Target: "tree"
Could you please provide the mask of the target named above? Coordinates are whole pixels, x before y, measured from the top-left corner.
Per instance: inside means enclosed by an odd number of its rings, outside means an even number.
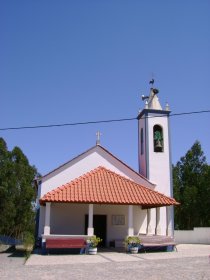
[[[15,237],[21,237],[24,232],[28,231],[33,233],[34,227],[34,215],[35,215],[32,202],[35,200],[35,191],[33,187],[33,181],[37,173],[36,167],[30,165],[27,158],[23,153],[20,148],[16,147],[10,152],[7,148],[6,143],[1,137],[0,139],[0,234],[9,235]]]
[[[200,144],[197,140],[189,151],[180,160],[173,168],[173,173],[174,195],[175,199],[182,204],[175,209],[175,228],[180,229],[191,229],[196,226],[199,227],[206,226],[210,226],[210,195],[209,197],[210,189],[210,168],[208,165]]]
[[[10,158],[10,154],[7,148],[6,142],[1,138],[0,139],[0,233],[2,234],[6,234],[11,231],[11,230],[14,226],[14,218],[16,214],[16,209],[13,197],[12,184],[11,186],[10,180],[12,173]]]

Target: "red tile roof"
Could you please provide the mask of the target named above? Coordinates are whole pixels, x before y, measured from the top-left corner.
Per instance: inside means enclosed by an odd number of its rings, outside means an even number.
[[[103,167],[99,167],[95,169],[74,180],[51,191],[46,194],[40,199],[40,203],[43,204],[47,202],[77,203],[109,204],[140,205],[145,208],[166,206],[169,205],[178,205],[179,203],[175,201],[175,199],[166,196],[158,192],[138,184],[131,180]]]

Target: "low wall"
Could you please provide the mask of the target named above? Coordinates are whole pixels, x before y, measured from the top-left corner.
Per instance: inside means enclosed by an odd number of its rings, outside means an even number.
[[[210,244],[210,227],[198,227],[200,228],[195,228],[192,230],[175,230],[174,233],[175,242],[178,244],[184,243],[193,244]]]

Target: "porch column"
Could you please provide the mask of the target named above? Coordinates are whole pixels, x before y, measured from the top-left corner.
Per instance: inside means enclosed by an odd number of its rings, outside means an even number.
[[[51,207],[51,203],[49,202],[46,203],[45,212],[45,222],[44,231],[44,235],[50,235],[50,217]]]
[[[156,225],[155,234],[157,235],[161,235],[160,219],[160,207],[156,208]]]
[[[93,220],[93,204],[89,204],[89,208],[88,223],[88,228],[87,232],[88,236],[92,236],[94,235]]]
[[[171,236],[173,235],[172,226],[172,206],[167,206],[166,209],[166,234],[167,236]]]
[[[148,235],[152,233],[151,222],[151,209],[147,209],[147,225],[146,234]]]
[[[128,208],[128,236],[132,236],[134,235],[133,220],[133,205],[129,205]]]

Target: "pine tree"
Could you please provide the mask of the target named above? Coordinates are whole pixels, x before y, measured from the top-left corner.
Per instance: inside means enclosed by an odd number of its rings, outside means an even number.
[[[23,233],[27,231],[33,232],[34,228],[34,215],[35,215],[32,202],[35,200],[35,191],[33,187],[33,181],[37,173],[36,167],[30,166],[27,158],[23,153],[20,148],[16,147],[10,152],[7,148],[5,141],[0,137],[0,234],[9,235],[15,237],[22,237]]]
[[[205,226],[209,226],[210,217],[209,206],[210,202],[209,197],[210,177],[209,173],[210,168],[207,163],[203,152],[200,144],[197,140],[189,151],[180,160],[173,168],[173,173],[174,195],[175,199],[181,203],[181,205],[175,209],[175,228],[180,229],[191,229],[194,227]]]
[[[14,196],[10,182],[10,180],[12,173],[11,163],[10,158],[10,154],[7,148],[6,142],[1,138],[0,139],[0,233],[5,235],[8,234],[12,233],[12,229],[14,228],[14,221],[16,213],[16,209],[14,201]]]

